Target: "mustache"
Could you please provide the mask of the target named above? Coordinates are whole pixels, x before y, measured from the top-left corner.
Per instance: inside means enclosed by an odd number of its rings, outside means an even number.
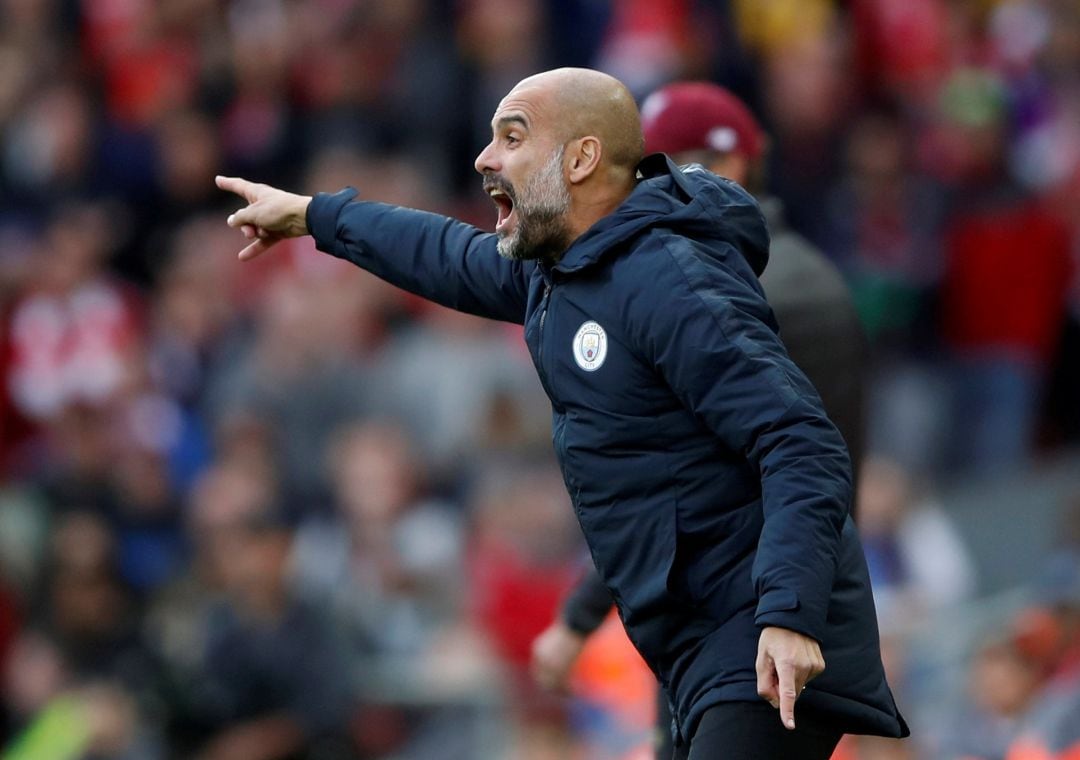
[[[486,174],[483,181],[483,190],[487,195],[493,190],[498,190],[509,196],[512,201],[516,202],[516,194],[513,187],[509,182],[499,175],[495,174]]]

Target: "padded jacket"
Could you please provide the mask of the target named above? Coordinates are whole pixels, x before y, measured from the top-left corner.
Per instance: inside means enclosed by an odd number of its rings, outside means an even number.
[[[782,625],[820,641],[827,670],[811,682],[799,701],[832,714],[845,731],[900,736],[908,732],[884,677],[873,599],[863,553],[850,515],[851,468],[843,439],[826,416],[814,388],[786,354],[757,277],[767,263],[769,240],[761,209],[741,187],[695,166],[681,169],[660,153],[643,160],[634,192],[617,208],[576,239],[556,264],[500,258],[494,235],[448,217],[376,203],[352,201],[354,190],[315,196],[308,208],[308,226],[320,249],[349,261],[406,290],[457,310],[524,325],[525,339],[553,409],[553,442],[569,494],[597,569],[614,599],[628,635],[670,695],[677,738],[691,735],[705,708],[723,701],[757,701],[754,661],[761,627]]]

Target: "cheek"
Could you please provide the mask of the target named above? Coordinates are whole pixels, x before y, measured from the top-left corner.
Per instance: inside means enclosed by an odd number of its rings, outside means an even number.
[[[529,177],[535,173],[536,168],[527,153],[525,147],[512,151],[505,152],[503,156],[502,171],[503,177],[514,186],[514,188],[519,190],[528,183]]]

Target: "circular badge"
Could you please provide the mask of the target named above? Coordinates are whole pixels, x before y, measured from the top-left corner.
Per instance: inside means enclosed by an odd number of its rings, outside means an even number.
[[[606,357],[607,347],[607,340],[605,330],[596,321],[586,321],[578,330],[573,340],[573,352],[575,361],[580,368],[589,372],[597,370],[603,363]]]

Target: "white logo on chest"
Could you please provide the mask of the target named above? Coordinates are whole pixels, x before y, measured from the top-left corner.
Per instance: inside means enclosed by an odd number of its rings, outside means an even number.
[[[607,349],[607,337],[603,328],[596,321],[587,321],[581,325],[574,338],[572,346],[574,358],[578,366],[582,369],[589,372],[597,370],[603,363],[606,357]]]

